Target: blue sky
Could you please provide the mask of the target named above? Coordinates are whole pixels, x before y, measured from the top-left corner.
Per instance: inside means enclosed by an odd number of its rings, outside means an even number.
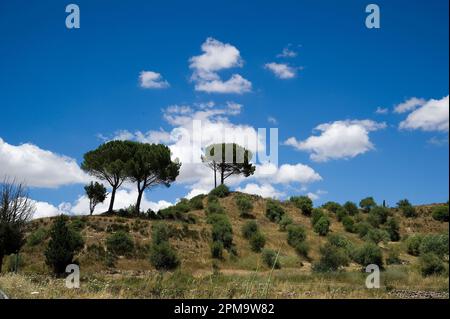
[[[13,175],[28,182],[31,187],[30,194],[50,214],[58,210],[69,210],[81,203],[84,179],[77,170],[84,153],[96,147],[106,139],[117,138],[126,131],[129,138],[140,140],[135,133],[157,131],[169,133],[178,126],[163,118],[171,105],[190,107],[189,116],[194,119],[204,103],[214,103],[210,110],[224,109],[232,130],[242,126],[252,128],[277,127],[279,131],[279,165],[288,165],[285,171],[277,170],[274,177],[230,182],[233,188],[286,197],[295,194],[310,194],[317,204],[330,200],[355,201],[370,195],[394,205],[400,198],[409,198],[414,204],[448,201],[448,59],[448,1],[377,1],[381,11],[381,29],[368,29],[365,25],[367,1],[154,1],[74,1],[81,9],[81,28],[69,30],[65,26],[65,1],[8,1],[0,2],[0,175]],[[158,188],[147,193],[148,202],[172,202],[194,190],[206,189],[205,176],[184,176],[169,189]],[[236,73],[242,80],[237,86],[250,82],[251,88],[239,93],[200,90],[198,86],[211,84],[211,76],[223,84]],[[202,56],[204,44],[218,51],[220,66],[193,65],[192,58]],[[145,87],[139,77],[142,71],[159,73],[164,88]],[[407,101],[411,107],[406,112],[395,112],[395,107]],[[295,177],[310,173],[312,169],[322,179]],[[229,107],[233,104],[241,106],[239,112],[231,113]],[[212,128],[221,120],[210,117]],[[284,48],[294,56],[280,56]],[[165,137],[160,142],[177,145]],[[39,182],[39,176],[47,175],[46,182]],[[346,145],[335,144],[348,138]],[[313,129],[324,124],[322,131]]]

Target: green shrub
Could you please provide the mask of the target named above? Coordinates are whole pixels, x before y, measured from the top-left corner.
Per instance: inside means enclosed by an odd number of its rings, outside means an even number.
[[[353,220],[350,216],[346,216],[342,219],[342,223],[344,227],[345,231],[352,233],[355,232],[355,225]]]
[[[297,225],[289,225],[287,228],[287,233],[288,231],[287,237],[287,241],[290,246],[294,247],[298,244],[304,242],[306,239],[306,233],[305,229],[301,226]]]
[[[376,202],[374,201],[373,197],[369,197],[362,199],[359,204],[359,205],[363,210],[364,212],[368,213],[372,208],[376,206]]]
[[[82,231],[86,226],[86,220],[83,219],[79,217],[76,217],[72,219],[69,225],[69,227],[70,227],[76,231]]]
[[[224,208],[222,207],[218,201],[217,202],[215,201],[212,202],[208,201],[206,212],[208,214],[224,214],[225,212]]]
[[[168,242],[163,242],[159,244],[154,244],[151,246],[150,255],[149,259],[152,265],[158,270],[172,270],[176,268],[181,264],[175,250],[172,248]]]
[[[406,245],[406,250],[408,254],[415,256],[419,256],[420,252],[420,248],[423,238],[423,236],[419,234],[415,234],[417,235],[412,235],[406,239],[405,243]]]
[[[386,259],[386,263],[389,265],[397,264],[401,264],[400,256],[399,251],[398,249],[392,248],[389,251],[388,255]]]
[[[262,256],[263,262],[270,268],[279,269],[282,267],[281,266],[278,259],[278,255],[275,251],[268,249],[264,249],[262,252]]]
[[[44,228],[40,228],[30,234],[27,239],[27,244],[30,246],[36,246],[42,243],[47,237],[48,239],[49,232]]]
[[[313,208],[313,203],[312,201],[309,197],[305,196],[292,196],[291,198],[290,196],[290,201],[299,209],[300,209],[302,213],[306,216],[310,216],[312,212]]]
[[[355,225],[355,230],[358,234],[360,238],[364,238],[367,234],[369,231],[369,230],[373,228],[369,223],[365,222],[360,222],[356,224]]]
[[[313,270],[317,272],[327,272],[336,271],[341,268],[349,265],[349,258],[345,250],[330,244],[331,243],[327,243],[320,248],[320,254],[321,256],[319,261],[313,265]]]
[[[449,221],[449,207],[448,205],[444,205],[442,206],[438,206],[434,208],[433,207],[432,216],[436,221],[447,222]]]
[[[253,209],[253,204],[251,198],[249,198],[249,196],[241,194],[236,197],[236,205],[238,206],[239,212],[241,217],[247,217],[251,216],[251,213]]]
[[[345,237],[341,235],[337,234],[332,234],[328,235],[327,239],[330,244],[339,248],[342,248],[347,249],[351,247],[351,242]]]
[[[329,219],[325,216],[323,216],[315,223],[314,228],[313,226],[315,232],[319,234],[321,236],[325,236],[327,235],[329,231],[330,223]]]
[[[218,259],[222,259],[223,257],[223,252],[224,246],[223,248],[223,243],[219,241],[214,241],[211,246],[211,252],[212,258]]]
[[[420,256],[419,263],[421,274],[424,276],[437,275],[441,274],[445,272],[445,268],[444,264],[440,258],[435,254],[431,253],[427,253],[425,254]]]
[[[314,226],[321,218],[325,216],[325,212],[321,209],[319,208],[314,208],[311,215],[311,224]]]
[[[308,244],[304,241],[296,243],[293,247],[298,255],[302,256],[307,258],[310,248]]]
[[[388,233],[391,241],[399,241],[400,239],[400,228],[399,223],[397,219],[393,217],[389,217],[387,221],[385,227],[386,225],[386,230]]]
[[[381,249],[375,244],[371,243],[367,243],[356,249],[353,253],[353,260],[357,263],[366,268],[369,264],[374,264],[382,268],[383,264],[383,257]]]
[[[170,237],[170,231],[167,225],[167,224],[160,222],[161,223],[156,223],[152,228],[152,243],[155,244],[160,244],[160,243],[168,241]]]
[[[254,234],[258,232],[258,226],[256,222],[257,221],[249,221],[245,223],[242,228],[242,234],[245,239],[250,239]]]
[[[206,220],[208,224],[210,224],[212,225],[216,223],[222,223],[220,222],[227,223],[229,222],[228,216],[224,214],[219,214],[215,213],[217,214],[212,214],[208,215]]]
[[[348,201],[343,205],[343,208],[347,211],[348,215],[353,216],[358,214],[359,212],[357,205],[355,203]]]
[[[381,242],[388,242],[390,238],[388,232],[384,230],[379,229],[371,228],[364,237],[364,240],[373,242],[373,243],[377,244]]]
[[[224,184],[223,184],[219,186],[210,191],[210,193],[208,194],[213,195],[222,198],[227,197],[230,193],[230,191],[228,187]]]
[[[337,212],[341,207],[341,205],[339,203],[331,201],[328,202],[322,205],[322,207],[332,213],[336,214]]]
[[[397,207],[402,213],[405,217],[410,218],[417,217],[417,213],[416,210],[407,199],[402,199],[404,200],[400,200],[397,204]]]
[[[189,204],[191,209],[194,210],[200,210],[204,208],[203,201],[205,195],[201,194],[190,199]]]
[[[367,220],[373,227],[378,227],[386,222],[389,212],[387,208],[380,206],[374,206],[369,213]]]
[[[432,234],[424,236],[421,242],[419,249],[421,255],[432,253],[438,256],[438,257],[443,258],[447,255],[448,257],[449,251],[449,235]]]
[[[266,204],[266,217],[273,222],[274,222],[278,223],[281,219],[282,217],[285,213],[284,209],[280,206],[278,202],[274,200],[268,200]]]
[[[184,198],[183,198],[173,207],[180,213],[186,213],[190,211],[191,209],[190,201]]]
[[[249,241],[250,241],[250,244],[252,251],[260,253],[263,247],[264,248],[266,242],[266,238],[265,237],[262,233],[258,232],[255,232],[251,237]]]
[[[282,231],[286,231],[287,227],[292,224],[293,224],[293,220],[287,215],[283,215],[281,219],[278,224],[279,224],[279,230]]]
[[[228,249],[232,247],[233,243],[233,236],[232,227],[229,221],[227,220],[222,220],[212,224],[212,237],[213,241],[218,241],[222,242],[223,246]]]
[[[131,255],[134,249],[134,244],[133,240],[129,234],[123,231],[119,231],[108,236],[106,240],[106,246],[108,251],[116,255],[120,256]]]
[[[73,263],[73,259],[76,253],[78,253],[84,246],[84,242],[79,232],[77,232],[67,226],[67,217],[63,215],[59,215],[55,220],[50,230],[50,240],[45,251],[46,264],[52,268],[54,273],[59,275],[65,273],[66,266]]]
[[[20,255],[14,254],[10,254],[12,255],[9,255],[6,263],[6,267],[8,272],[16,272],[21,268],[22,268],[24,264],[24,260],[22,256],[19,254]]]
[[[337,220],[341,222],[346,216],[347,218],[348,213],[347,212],[343,207],[339,207],[336,212],[336,214]]]

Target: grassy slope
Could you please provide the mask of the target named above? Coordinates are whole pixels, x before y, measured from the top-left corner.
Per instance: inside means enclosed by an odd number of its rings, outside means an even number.
[[[18,275],[0,275],[0,287],[12,296],[23,297],[142,297],[146,298],[163,297],[217,297],[221,298],[240,297],[328,298],[339,297],[352,298],[381,297],[391,297],[401,294],[400,290],[429,291],[446,291],[448,297],[448,277],[438,277],[422,278],[415,267],[416,257],[408,255],[402,249],[401,258],[406,265],[391,266],[382,274],[383,289],[367,290],[364,285],[365,276],[354,263],[342,273],[324,275],[311,273],[311,263],[319,259],[319,247],[327,240],[313,232],[309,218],[304,216],[290,203],[283,204],[288,215],[307,229],[307,241],[311,248],[309,259],[300,258],[286,242],[286,233],[279,231],[278,225],[269,221],[265,216],[265,199],[255,196],[253,214],[267,240],[266,248],[280,250],[282,269],[275,271],[270,277],[270,269],[262,263],[260,255],[251,251],[248,242],[241,236],[241,227],[247,220],[240,218],[235,202],[235,194],[219,200],[230,218],[234,232],[234,239],[240,257],[234,258],[226,253],[223,261],[217,262],[221,273],[213,272],[213,261],[210,256],[210,225],[206,223],[205,212],[201,210],[190,212],[197,216],[197,223],[186,226],[177,221],[164,221],[178,229],[177,235],[170,241],[182,260],[181,269],[175,273],[161,274],[154,270],[148,260],[145,248],[151,241],[150,236],[152,224],[159,221],[128,219],[111,216],[93,216],[87,218],[87,225],[82,232],[87,245],[78,257],[82,274],[82,288],[78,290],[64,289],[64,280],[52,278],[44,262],[43,252],[45,248],[45,242],[33,247],[26,245],[22,251],[23,264]],[[86,249],[93,244],[103,244],[109,233],[105,230],[112,224],[128,224],[130,231],[141,253],[131,258],[120,258],[114,269],[106,267],[103,261]],[[432,220],[430,206],[418,207],[419,217],[414,219],[403,218],[397,211],[392,212],[401,219],[401,235],[448,232],[448,224]],[[331,232],[343,234],[356,244],[363,243],[357,235],[346,233],[341,224],[330,214],[332,221]],[[34,220],[29,229],[49,228],[53,218]],[[389,245],[402,245],[402,243],[381,244],[386,256]],[[425,298],[429,295],[418,295]]]

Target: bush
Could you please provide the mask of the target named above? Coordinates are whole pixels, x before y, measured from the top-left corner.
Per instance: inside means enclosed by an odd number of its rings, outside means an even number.
[[[404,200],[400,200],[397,204],[397,208],[401,210],[402,213],[405,217],[410,218],[417,217],[417,213],[416,210],[407,199],[402,199]]]
[[[449,251],[449,239],[448,235],[432,234],[424,236],[422,240],[419,247],[420,254],[423,255],[430,253],[432,253],[436,255],[442,259],[447,255],[448,257]]]
[[[303,242],[299,242],[296,244],[295,244],[293,248],[294,248],[297,254],[304,257],[308,257],[308,255],[310,248],[308,244],[304,241]]]
[[[294,247],[298,244],[304,242],[306,239],[306,232],[304,228],[298,225],[289,225],[287,228],[287,233],[288,231],[287,237],[287,241],[290,246]]]
[[[208,201],[206,212],[208,214],[224,214],[225,212],[224,208],[222,207],[218,201]]]
[[[282,267],[281,266],[278,259],[278,255],[275,251],[268,249],[264,249],[262,252],[262,256],[263,262],[270,268],[279,269]]]
[[[159,244],[152,244],[150,252],[150,261],[153,266],[158,270],[172,270],[178,267],[180,263],[176,251],[172,248],[168,242],[163,242]]]
[[[294,196],[290,198],[290,200],[297,208],[301,210],[302,214],[307,215],[305,216],[310,216],[312,212],[313,208],[313,203],[311,199],[309,197],[305,196]]]
[[[78,231],[82,231],[86,226],[86,222],[84,219],[77,217],[76,217],[72,219],[69,225],[73,230]]]
[[[319,262],[313,265],[313,270],[317,272],[324,272],[337,271],[340,267],[348,266],[349,262],[349,258],[345,250],[330,244],[331,243],[327,243],[322,247],[320,248],[320,252],[321,256]]]
[[[384,230],[372,228],[373,229],[370,229],[364,238],[364,240],[373,242],[373,243],[377,244],[380,242],[388,242],[390,238],[388,232]]]
[[[279,227],[280,231],[286,231],[287,227],[292,224],[293,224],[293,220],[287,215],[283,215],[281,219],[278,224],[279,224]]]
[[[258,226],[256,222],[254,221],[249,221],[245,223],[242,228],[242,234],[245,239],[250,239],[254,234],[258,232]]]
[[[238,195],[236,198],[236,204],[238,207],[240,214],[241,217],[246,217],[250,216],[253,208],[253,204],[251,199],[248,196],[244,195]]]
[[[230,193],[230,191],[228,187],[224,184],[223,184],[219,186],[210,191],[209,195],[213,195],[222,198],[227,197]]]
[[[152,228],[152,243],[155,244],[160,244],[160,243],[168,241],[170,237],[170,231],[168,227],[165,223],[156,223]]]
[[[386,263],[389,265],[397,264],[401,264],[401,261],[399,255],[399,250],[394,248],[391,248],[389,251],[388,255],[386,259]]]
[[[355,230],[358,234],[360,238],[364,238],[372,227],[369,223],[365,222],[360,222],[355,225]]]
[[[419,260],[419,264],[421,273],[424,276],[428,276],[437,274],[441,274],[445,272],[445,268],[444,264],[440,258],[435,254],[431,253],[427,253],[423,255],[422,254]]]
[[[257,232],[253,234],[250,239],[250,244],[252,251],[260,253],[263,247],[264,248],[266,242],[266,238],[265,237],[262,233],[258,232]]]
[[[369,197],[362,199],[359,204],[359,205],[363,210],[364,212],[368,213],[372,208],[376,206],[376,202],[374,201],[373,197]]]
[[[284,209],[280,206],[278,202],[274,200],[268,200],[266,204],[266,217],[273,222],[274,222],[278,223],[281,219],[282,217],[285,213]]]
[[[443,205],[445,206],[438,206],[434,208],[433,207],[432,216],[436,221],[447,222],[449,221],[449,206],[447,205]]]
[[[314,226],[314,231],[320,235],[321,236],[325,236],[327,235],[329,231],[330,223],[329,219],[325,216],[324,216],[320,218]]]
[[[343,208],[347,211],[348,215],[353,216],[358,214],[359,212],[358,208],[355,203],[348,201],[343,205]]]
[[[203,201],[205,195],[201,194],[190,199],[189,204],[192,210],[200,210],[204,208]]]
[[[405,244],[406,242],[406,250],[408,254],[415,256],[419,256],[420,252],[420,248],[423,238],[423,236],[419,234],[415,234],[417,235],[412,235],[406,239]]]
[[[353,254],[353,260],[357,263],[364,267],[366,267],[370,264],[374,264],[379,266],[381,269],[383,265],[383,257],[381,249],[375,244],[371,243],[366,243],[368,244],[365,244],[361,247],[357,249],[356,250]]]
[[[46,263],[48,266],[52,267],[54,273],[59,275],[65,273],[66,265],[72,264],[74,256],[78,252],[84,247],[84,243],[83,239],[79,233],[67,227],[67,216],[60,215],[55,220],[50,231],[50,240],[45,251]]]
[[[184,198],[183,198],[173,207],[175,208],[177,212],[182,213],[186,213],[190,211],[191,210],[191,206],[190,201]]]
[[[351,242],[345,237],[341,235],[335,234],[330,234],[327,239],[330,244],[339,248],[342,248],[347,249],[351,247]]]
[[[314,226],[321,218],[325,216],[325,214],[323,210],[319,208],[314,208],[311,215],[311,224]]]
[[[30,246],[36,246],[43,242],[48,236],[49,234],[47,230],[43,228],[39,228],[28,236],[27,243]]]
[[[222,242],[223,246],[228,249],[232,247],[233,241],[233,236],[232,227],[228,219],[224,219],[213,223],[212,228],[212,237],[213,241],[218,241]]]
[[[374,206],[369,213],[367,220],[373,227],[378,227],[386,222],[389,213],[387,208],[380,206]]]
[[[133,240],[129,234],[123,231],[119,231],[110,235],[106,240],[106,246],[108,251],[116,255],[120,256],[131,255],[134,249],[134,244]]]
[[[347,218],[348,213],[347,212],[343,207],[339,207],[336,212],[336,216],[338,221],[342,221],[346,216]]]
[[[218,259],[222,259],[223,257],[223,252],[224,246],[223,248],[223,243],[219,241],[214,241],[211,246],[211,252],[212,258]]]
[[[322,205],[322,207],[332,213],[336,214],[337,212],[341,207],[341,205],[339,203],[331,201],[328,202]]]
[[[342,219],[342,223],[344,227],[345,231],[352,233],[355,232],[355,225],[353,220],[350,216],[346,216]]]
[[[389,217],[386,223],[386,230],[388,233],[391,241],[399,241],[400,239],[400,228],[399,223],[397,219],[393,217],[390,218]]]

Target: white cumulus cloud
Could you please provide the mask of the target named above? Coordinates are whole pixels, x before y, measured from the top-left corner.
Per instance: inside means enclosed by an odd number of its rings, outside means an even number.
[[[416,108],[423,105],[426,101],[424,99],[415,97],[413,97],[395,106],[394,107],[394,112],[397,113],[403,113],[408,112],[415,109]]]
[[[164,80],[161,74],[153,71],[142,71],[139,76],[139,80],[140,84],[141,87],[147,89],[160,89],[167,88],[171,85],[165,80]]]
[[[89,178],[80,168],[75,159],[46,150],[42,149],[35,145],[28,143],[17,145],[13,145],[9,144],[0,138],[0,176],[8,176],[24,182],[31,187],[55,188],[60,186],[87,182]]]
[[[449,97],[448,95],[439,100],[431,99],[423,104],[420,108],[416,109],[408,115],[406,119],[399,124],[399,129],[419,130],[428,131],[432,131],[449,132]]]
[[[277,78],[282,79],[290,79],[295,77],[296,75],[296,68],[290,66],[288,65],[289,64],[272,62],[273,63],[268,63],[264,65],[265,69],[270,70]]]
[[[346,120],[344,121],[337,121],[330,123],[321,124],[314,129],[321,134],[312,136],[303,141],[299,141],[294,137],[287,139],[283,144],[292,146],[297,149],[311,153],[310,157],[312,161],[324,162],[333,159],[348,159],[367,152],[375,148],[369,138],[369,132],[379,130],[386,127],[386,123],[379,123],[369,120]]]
[[[267,198],[279,198],[285,195],[284,193],[280,192],[273,187],[272,185],[268,184],[261,184],[261,185],[253,183],[249,183],[244,188],[240,187],[236,189],[236,191],[245,193],[249,194],[258,195]]]

